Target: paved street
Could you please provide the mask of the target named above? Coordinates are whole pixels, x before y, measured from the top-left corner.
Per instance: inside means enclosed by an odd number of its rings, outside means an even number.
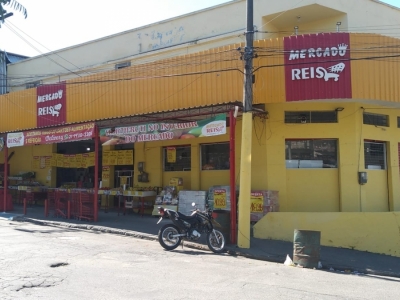
[[[288,267],[279,264],[226,255],[215,255],[210,252],[180,247],[174,252],[165,252],[157,242],[129,237],[71,229],[0,220],[0,293],[2,299],[398,299],[400,279],[396,278],[367,276]]]

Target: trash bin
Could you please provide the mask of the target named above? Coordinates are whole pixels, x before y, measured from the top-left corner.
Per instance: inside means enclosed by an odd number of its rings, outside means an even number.
[[[214,228],[222,232],[225,238],[226,242],[226,243],[230,243],[230,211],[222,210],[214,210],[213,212],[213,216],[214,220],[220,224],[222,226],[217,226]]]
[[[320,260],[320,239],[321,233],[318,231],[314,231],[300,230],[294,229],[294,243],[293,264],[308,268],[318,268],[318,263]]]

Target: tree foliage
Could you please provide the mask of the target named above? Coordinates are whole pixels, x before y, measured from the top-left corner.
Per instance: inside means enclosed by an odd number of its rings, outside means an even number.
[[[21,12],[24,16],[26,19],[27,17],[27,9],[21,4],[18,1],[14,0],[0,0],[0,24],[5,22],[4,21],[5,17],[8,12],[5,8],[7,6],[9,6],[12,10]]]

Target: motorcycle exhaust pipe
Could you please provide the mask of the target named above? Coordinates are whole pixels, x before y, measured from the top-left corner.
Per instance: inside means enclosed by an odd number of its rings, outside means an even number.
[[[174,238],[177,237],[181,237],[179,236],[183,237],[187,235],[185,234],[174,234],[176,235],[172,235],[170,236]]]

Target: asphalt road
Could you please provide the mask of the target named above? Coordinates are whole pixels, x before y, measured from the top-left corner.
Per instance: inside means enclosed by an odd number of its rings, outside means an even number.
[[[0,220],[0,299],[173,299],[348,299],[399,299],[400,279],[340,273],[290,267],[279,264],[226,255],[217,255],[210,252],[183,247],[171,252],[164,251],[157,242],[117,235],[54,227]]]

